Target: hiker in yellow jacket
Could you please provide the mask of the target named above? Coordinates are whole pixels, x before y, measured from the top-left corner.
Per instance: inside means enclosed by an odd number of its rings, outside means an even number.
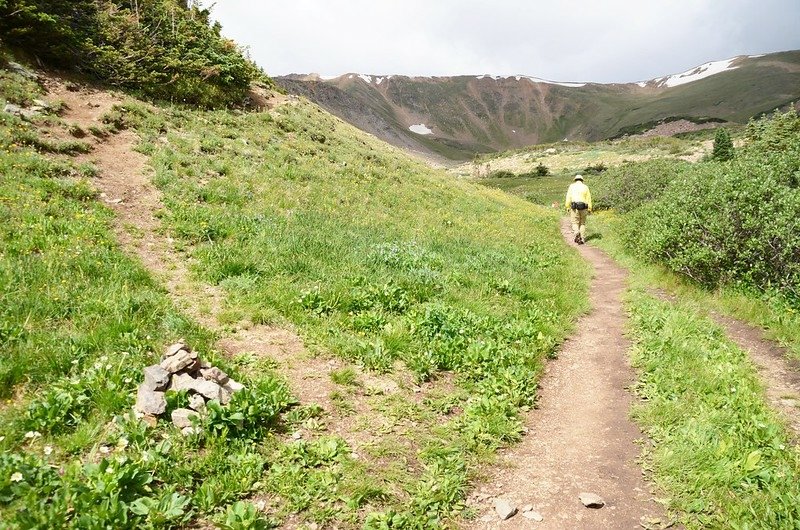
[[[585,243],[586,223],[587,215],[592,209],[592,200],[589,188],[584,184],[582,175],[576,175],[573,182],[569,187],[566,194],[565,207],[570,211],[572,227],[573,232],[575,235],[574,241],[579,245]]]

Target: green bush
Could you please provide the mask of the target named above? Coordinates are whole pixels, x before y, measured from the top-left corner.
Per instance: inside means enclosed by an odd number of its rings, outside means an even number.
[[[595,209],[602,209],[613,208],[620,212],[628,212],[660,197],[669,184],[680,177],[690,166],[688,163],[664,159],[657,159],[637,164],[628,164],[609,169],[593,186]]]
[[[495,178],[493,179],[504,178],[513,178],[517,176],[516,174],[510,171],[506,170],[499,170],[492,172],[489,176],[489,178]]]
[[[800,121],[794,112],[750,124],[749,143],[734,160],[722,163],[715,162],[695,165],[669,184],[660,198],[632,212],[625,224],[624,237],[628,245],[644,258],[664,263],[668,267],[705,285],[735,284],[760,290],[783,289],[787,296],[796,300],[800,297],[800,242],[797,237],[797,224],[800,217],[800,190],[797,185],[800,161]]]
[[[185,3],[177,0],[156,0],[145,2],[118,0],[76,0],[68,2],[57,0],[0,0],[0,31],[6,43],[20,47],[55,66],[74,68],[115,86],[139,90],[149,97],[210,107],[240,103],[246,95],[252,81],[265,77],[254,64],[243,56],[240,49],[231,41],[221,37],[219,23],[211,24],[208,10],[195,7],[187,8]]]

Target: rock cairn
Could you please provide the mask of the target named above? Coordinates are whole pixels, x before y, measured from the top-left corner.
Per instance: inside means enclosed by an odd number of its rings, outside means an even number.
[[[224,371],[201,360],[196,352],[192,351],[184,342],[180,341],[167,347],[160,363],[144,368],[144,381],[138,388],[135,410],[154,422],[156,418],[166,412],[167,404],[165,395],[168,390],[180,391],[187,390],[189,398],[188,408],[180,408],[171,412],[171,421],[186,434],[195,433],[191,416],[201,416],[205,411],[207,401],[215,400],[224,405],[229,403],[233,394],[244,388],[243,385],[230,378]]]

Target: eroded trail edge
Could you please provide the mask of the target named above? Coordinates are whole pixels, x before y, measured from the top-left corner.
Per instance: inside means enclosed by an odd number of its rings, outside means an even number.
[[[482,515],[472,528],[611,529],[659,527],[664,519],[662,507],[656,503],[639,465],[641,430],[628,418],[633,398],[626,388],[635,379],[626,354],[631,345],[624,335],[627,317],[622,304],[622,296],[626,288],[627,273],[601,251],[590,246],[579,246],[578,251],[595,268],[590,290],[591,312],[580,319],[573,334],[564,345],[556,360],[548,363],[541,382],[537,407],[527,418],[528,433],[522,442],[502,455],[502,463],[484,487],[478,489],[475,499],[483,505]],[[531,505],[544,519],[539,522],[518,515],[505,521],[499,521],[492,502],[497,498],[508,499],[520,507]],[[585,508],[578,498],[582,492],[596,493],[607,503],[600,509]],[[570,242],[572,235],[566,223],[562,223],[562,234]]]

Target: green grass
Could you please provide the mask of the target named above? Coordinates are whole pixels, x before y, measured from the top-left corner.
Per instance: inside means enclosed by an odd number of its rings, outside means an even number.
[[[634,342],[633,363],[640,372],[637,392],[644,401],[635,408],[634,415],[655,444],[647,458],[656,481],[669,495],[669,507],[679,512],[681,521],[688,528],[797,528],[800,524],[800,452],[790,439],[785,425],[765,402],[762,385],[748,356],[725,337],[724,332],[709,319],[684,304],[661,302],[638,291],[630,299]]]
[[[459,514],[471,460],[519,438],[519,409],[531,405],[542,360],[554,351],[576,314],[586,307],[580,291],[586,280],[586,267],[560,243],[555,214],[514,198],[465,183],[451,182],[447,177],[394,152],[305,103],[282,107],[276,115],[252,114],[235,119],[223,112],[191,113],[169,109],[153,114],[133,105],[122,113],[146,137],[141,149],[150,155],[167,208],[162,219],[196,263],[195,272],[201,280],[221,286],[227,293],[228,310],[258,323],[291,322],[307,343],[380,373],[395,371],[398,362],[420,381],[436,378],[442,372],[456,372],[460,385],[476,395],[458,416],[441,427],[433,439],[420,428],[414,439],[427,448],[418,472],[400,478],[405,494],[387,498],[372,511],[387,514],[395,512],[412,523],[430,517],[440,521]],[[333,398],[342,416],[354,413],[347,394],[338,391]],[[432,490],[434,477],[454,484],[445,497]],[[167,146],[154,140],[162,128],[170,129]],[[347,385],[349,378],[345,372],[333,374],[334,381]],[[306,515],[324,523],[313,510]]]
[[[132,101],[107,116],[118,127],[135,126],[144,139],[139,149],[149,155],[164,199],[163,226],[190,259],[196,278],[224,289],[226,319],[295,326],[311,350],[330,352],[374,372],[409,371],[418,382],[452,376],[458,388],[412,406],[397,396],[365,393],[349,367],[331,374],[340,389],[332,399],[339,408],[329,415],[314,403],[296,404],[274,372],[274,363],[247,354],[229,360],[215,350],[214,337],[171,306],[168,293],[114,241],[112,211],[100,204],[91,182],[95,169],[70,162],[77,149],[45,147],[32,125],[6,116],[0,122],[0,279],[0,375],[5,399],[0,430],[0,518],[11,528],[92,526],[100,521],[116,528],[165,528],[213,522],[229,528],[278,524],[290,517],[349,528],[402,521],[410,527],[440,527],[460,518],[475,465],[520,437],[520,412],[532,404],[543,359],[554,352],[585,305],[586,267],[561,243],[554,214],[518,199],[466,183],[453,183],[448,176],[420,165],[307,104],[287,105],[275,115],[146,108]],[[142,367],[155,361],[164,345],[181,338],[247,386],[228,407],[210,406],[199,433],[184,438],[165,420],[152,428],[129,414]],[[327,426],[348,417],[379,442],[358,457],[344,440],[326,433]],[[280,436],[301,428],[310,433],[309,440],[285,441]],[[387,465],[381,449],[392,448],[395,464]],[[263,512],[254,510],[256,498],[268,499]],[[186,397],[170,396],[171,408]]]

